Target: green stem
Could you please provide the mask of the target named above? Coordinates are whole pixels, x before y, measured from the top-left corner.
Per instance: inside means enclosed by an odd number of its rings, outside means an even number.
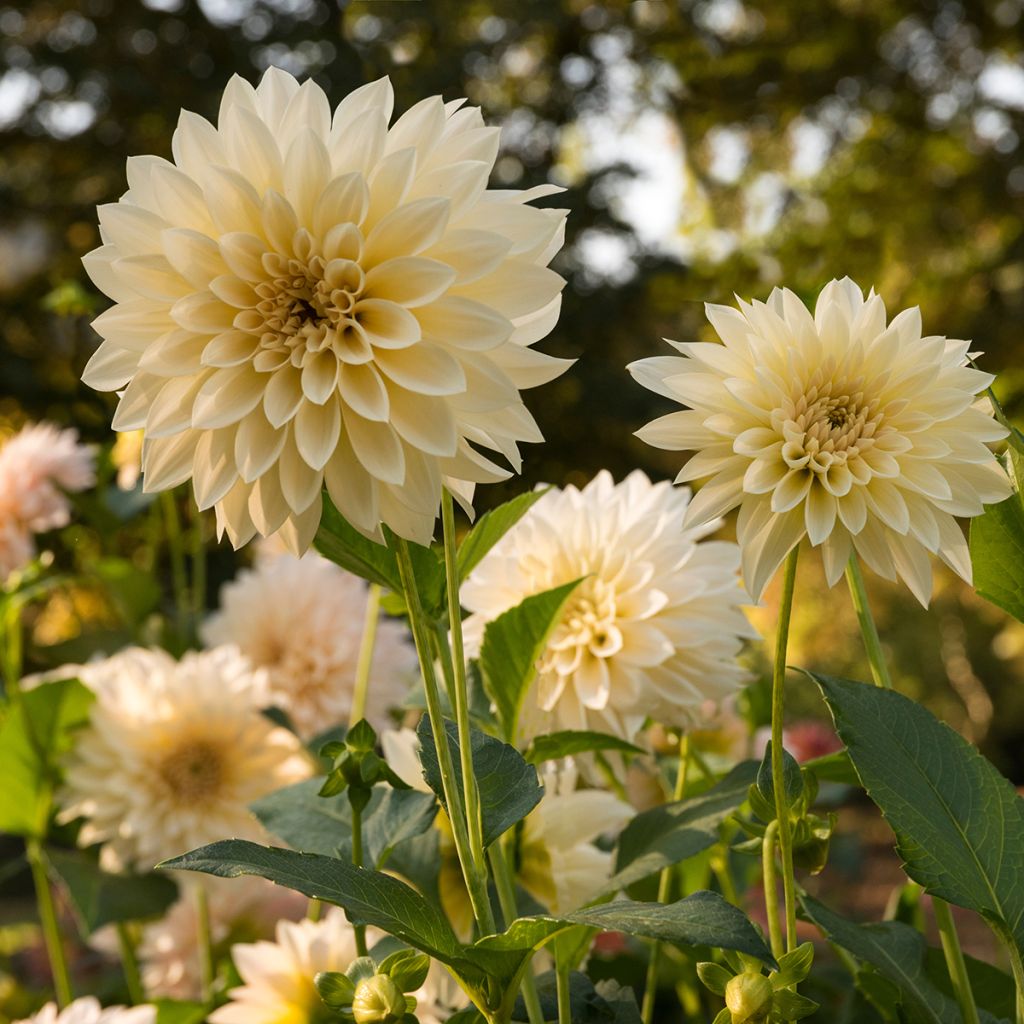
[[[773,821],[767,826],[762,845],[762,866],[766,914],[768,923],[771,951],[777,960],[785,951],[782,926],[779,910],[775,848],[778,831],[778,821]]]
[[[556,947],[556,974],[557,994],[558,1024],[573,1024],[571,1010],[570,987],[570,972],[568,963]]]
[[[125,922],[117,922],[116,927],[120,957],[125,980],[132,1005],[138,1005],[146,1002],[140,974],[136,951],[136,943],[129,924]]]
[[[457,561],[453,500],[450,492],[444,488],[442,495],[442,516],[451,653],[454,670],[454,707],[459,739],[464,801],[466,811],[470,849],[475,871],[485,879],[487,870],[484,848],[479,794],[473,765],[468,702],[468,690],[459,594],[459,577]]]
[[[955,925],[949,905],[936,897],[933,901],[933,908],[942,946],[953,987],[965,1024],[980,1024],[978,1012],[975,1004],[970,982]]]
[[[17,596],[12,594],[7,597],[2,606],[3,614],[3,634],[4,638],[3,669],[6,696],[12,699],[19,691],[23,658],[23,638],[21,617],[22,603]]]
[[[643,1024],[652,1024],[657,994],[658,971],[661,953],[661,943],[655,939],[651,946],[651,951],[647,968],[641,1015]],[[673,796],[673,802],[677,802],[685,798],[689,762],[690,746],[688,734],[683,734],[679,743],[677,776]],[[659,879],[657,902],[663,904],[668,903],[672,894],[673,867],[669,866],[662,869]]]
[[[799,545],[787,555],[777,630],[773,670],[771,736],[772,742],[771,765],[782,869],[786,926],[786,952],[796,948],[796,907],[791,822],[785,787],[783,728],[787,647],[793,604]]]
[[[351,811],[352,863],[357,868],[361,868],[363,864],[362,821],[362,807],[350,800]],[[365,925],[356,924],[354,928],[357,955],[361,957],[368,954],[366,939],[366,929]]]
[[[214,1000],[214,987],[215,969],[208,895],[204,886],[200,883],[195,885],[196,920],[202,999],[205,1004],[212,1005]]]
[[[382,589],[379,584],[371,583],[368,590],[363,630],[358,655],[349,723],[350,728],[364,718],[369,678],[372,664],[380,606]]]
[[[164,519],[177,621],[176,630],[178,641],[184,645],[188,632],[188,625],[191,614],[191,604],[188,585],[185,548],[180,516],[173,491],[164,491],[159,495]]]
[[[52,976],[57,1003],[61,1009],[72,1001],[72,994],[70,977],[47,869],[44,851],[38,839],[27,839],[26,844],[26,855],[31,871],[36,895],[38,911]]]
[[[306,918],[315,923],[321,919],[323,911],[323,904],[321,900],[313,898],[309,900]]]
[[[487,890],[486,876],[476,873],[469,845],[468,832],[460,788],[457,784],[431,651],[430,627],[421,604],[408,544],[403,538],[395,537],[395,552],[424,685],[428,714],[438,758],[442,787],[452,828],[454,842],[478,926],[484,934],[494,933],[494,923]]]
[[[207,570],[203,526],[203,513],[193,506],[193,519],[191,533],[191,560],[192,564],[191,609],[194,623],[199,623],[205,611]]]
[[[871,610],[862,574],[856,554],[852,554],[846,567],[846,577],[875,684],[889,689],[893,687],[892,680],[885,659],[876,625]]]

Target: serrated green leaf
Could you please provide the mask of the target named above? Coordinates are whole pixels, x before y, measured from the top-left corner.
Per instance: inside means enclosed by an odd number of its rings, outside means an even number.
[[[845,749],[837,751],[803,762],[802,767],[805,772],[809,772],[820,782],[829,782],[844,785],[860,787],[860,781]]]
[[[979,1009],[1002,1021],[1010,1021],[1014,1019],[1016,993],[1013,979],[1008,973],[986,962],[963,954],[973,997]],[[925,959],[925,970],[932,982],[951,1000],[955,997],[944,954],[941,949],[929,947]]]
[[[21,693],[17,700],[8,704],[0,721],[0,811],[0,832],[42,838],[47,828],[52,790],[59,778],[59,761],[71,746],[73,732],[87,721],[94,695],[78,680],[70,679],[46,683]]]
[[[530,743],[524,755],[528,762],[535,764],[588,752],[609,750],[622,753],[640,754],[644,752],[641,748],[618,737],[599,732],[580,730],[567,730],[537,736]]]
[[[460,584],[464,580],[489,551],[525,514],[550,488],[548,488],[519,495],[507,502],[481,516],[460,544],[457,555],[457,565]]]
[[[984,514],[971,519],[969,542],[975,588],[979,594],[1020,621],[1024,621],[1024,505],[1019,494],[1015,494],[999,503],[987,506]]]
[[[538,781],[536,769],[525,761],[521,754],[511,746],[476,729],[471,729],[472,761],[477,779],[484,842],[487,846],[523,818],[538,804],[543,794],[543,788]],[[420,754],[426,781],[444,804],[444,798],[439,765],[430,722],[425,715],[416,729],[422,749]],[[445,725],[453,760],[457,786],[462,786],[459,740],[455,723],[446,720]]]
[[[704,794],[653,808],[636,816],[623,831],[618,840],[614,874],[600,891],[606,895],[627,887],[671,865],[679,863],[703,851],[718,841],[718,827],[745,802],[748,789],[756,776],[757,764],[754,760],[739,764],[723,779]]]
[[[822,690],[862,783],[893,829],[908,875],[937,897],[980,913],[1024,956],[1024,829],[1024,801],[978,750],[919,704],[893,691],[861,683],[809,673]]]
[[[583,579],[579,579],[528,597],[486,625],[478,661],[485,689],[495,703],[506,739],[513,739],[518,731],[518,720],[523,700],[536,675],[536,666],[552,631],[559,621],[567,603]]]
[[[107,924],[152,918],[163,914],[178,898],[178,889],[173,880],[161,873],[131,874],[112,874],[101,870],[94,857],[84,851],[51,849],[46,852],[50,865],[63,882],[84,935],[88,936]]]

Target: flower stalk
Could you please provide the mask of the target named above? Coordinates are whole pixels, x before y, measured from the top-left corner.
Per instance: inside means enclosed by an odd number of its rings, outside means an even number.
[[[785,945],[778,898],[778,885],[775,855],[778,833],[778,821],[773,821],[767,826],[762,844],[762,866],[766,913],[769,931],[769,937],[772,954],[777,959],[785,953]]]
[[[350,728],[365,717],[365,710],[369,678],[372,665],[379,615],[382,590],[380,584],[370,583],[368,590],[364,624],[357,661],[349,723]]]
[[[852,554],[846,567],[846,578],[856,613],[873,678],[876,685],[891,689],[893,685],[870,606],[863,577],[856,554]]]
[[[43,936],[52,976],[57,1004],[61,1009],[72,1001],[72,990],[69,972],[48,873],[44,851],[39,840],[32,838],[26,841],[26,855],[32,875]]]
[[[195,896],[197,931],[202,1000],[208,1006],[212,1005],[214,1000],[214,987],[215,969],[209,903],[207,891],[201,883],[195,887]]]
[[[965,1024],[980,1024],[978,1012],[976,1008],[964,958],[952,914],[948,903],[936,897],[933,901],[933,908],[942,946],[954,991]]]
[[[352,851],[352,863],[357,868],[363,868],[362,819],[363,806],[361,801],[353,798],[351,790],[350,792]],[[362,924],[353,924],[357,955],[361,957],[368,955],[368,950],[366,940],[366,927]]]
[[[138,1005],[145,1002],[145,995],[141,980],[137,955],[135,938],[128,922],[118,922],[116,925],[119,953],[127,989],[132,1005]]]

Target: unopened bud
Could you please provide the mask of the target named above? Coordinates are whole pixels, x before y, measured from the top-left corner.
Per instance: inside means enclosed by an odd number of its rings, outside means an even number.
[[[773,990],[768,978],[763,975],[750,972],[746,972],[735,976],[728,983],[725,990],[726,1005],[732,1016],[732,1024],[762,1024],[767,1020],[772,1007]]]
[[[352,1013],[356,1024],[389,1024],[400,1019],[406,1012],[405,996],[392,979],[388,975],[377,974],[360,982],[356,989],[352,1004]]]

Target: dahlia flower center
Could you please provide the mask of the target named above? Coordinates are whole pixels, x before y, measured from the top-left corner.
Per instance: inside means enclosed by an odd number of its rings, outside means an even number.
[[[157,767],[157,773],[178,802],[184,804],[202,803],[219,793],[224,780],[226,766],[221,749],[211,741],[199,738],[191,738],[171,749],[160,761]]]
[[[616,605],[614,588],[604,580],[591,576],[582,582],[570,600],[548,646],[547,662],[554,660],[561,665],[567,653],[574,662],[585,650],[596,657],[609,657],[622,647],[622,638],[616,623]]]

